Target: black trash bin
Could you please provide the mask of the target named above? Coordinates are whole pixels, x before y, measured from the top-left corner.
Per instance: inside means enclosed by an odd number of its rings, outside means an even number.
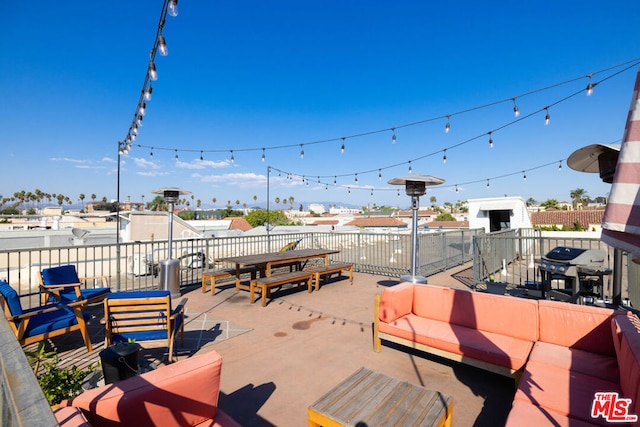
[[[141,347],[140,344],[133,342],[120,342],[106,348],[99,353],[105,384],[109,384],[135,376],[140,372],[138,360],[138,354]]]

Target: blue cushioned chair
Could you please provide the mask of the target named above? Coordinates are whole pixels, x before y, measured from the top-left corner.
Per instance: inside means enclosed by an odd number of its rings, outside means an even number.
[[[168,348],[168,359],[171,363],[174,358],[174,343],[176,332],[180,332],[182,346],[184,342],[184,307],[188,299],[184,297],[176,307],[172,310],[170,291],[158,290],[156,291],[138,291],[116,292],[109,294],[104,301],[105,324],[106,330],[106,346],[123,341],[136,340],[134,342],[160,340],[166,340]]]
[[[40,274],[40,280],[41,288],[43,292],[43,303],[58,301],[66,303],[79,300],[85,300],[89,304],[102,301],[111,291],[107,283],[107,277],[105,276],[86,278],[79,278],[74,265],[62,265],[62,266],[47,268],[42,270]],[[82,287],[89,280],[97,281],[101,280],[104,287],[96,287],[92,288]]]
[[[80,331],[88,351],[92,351],[92,347],[87,330],[86,323],[90,316],[81,310],[86,301],[77,301],[69,304],[57,303],[49,304],[34,308],[23,310],[17,292],[5,280],[0,280],[0,304],[13,331],[22,346],[78,330]]]

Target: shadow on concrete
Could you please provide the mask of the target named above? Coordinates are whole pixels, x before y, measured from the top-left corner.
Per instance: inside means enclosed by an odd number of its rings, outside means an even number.
[[[274,427],[274,425],[257,414],[259,410],[275,391],[276,387],[273,381],[256,386],[249,384],[229,394],[219,392],[219,407],[233,418],[237,422],[241,425],[259,427]]]

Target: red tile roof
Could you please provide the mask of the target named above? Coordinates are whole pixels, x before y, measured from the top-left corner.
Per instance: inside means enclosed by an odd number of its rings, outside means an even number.
[[[469,221],[430,221],[421,225],[431,228],[469,228]]]
[[[316,220],[318,221],[314,221],[312,225],[337,225],[339,224],[339,220]]]
[[[250,224],[245,218],[241,217],[228,217],[224,219],[226,220],[230,220],[231,224],[229,228],[231,230],[238,230],[245,231],[249,230],[253,228]]]
[[[346,226],[369,227],[407,227],[407,224],[404,222],[395,218],[385,217],[366,217],[364,218],[358,218],[351,221],[345,224]]]
[[[533,225],[562,225],[572,227],[577,222],[579,222],[581,226],[586,227],[593,225],[600,225],[602,222],[604,210],[591,210],[569,211],[557,210],[553,211],[535,212],[531,213],[531,221]]]

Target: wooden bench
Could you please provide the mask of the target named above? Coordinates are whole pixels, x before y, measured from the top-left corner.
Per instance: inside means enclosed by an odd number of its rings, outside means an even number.
[[[307,283],[308,292],[312,292],[312,274],[304,271],[295,271],[293,272],[288,272],[275,274],[268,277],[264,277],[257,279],[252,279],[250,283],[250,297],[251,303],[254,303],[254,295],[257,288],[260,288],[262,302],[262,306],[266,307],[266,299],[270,293],[270,288],[289,283],[298,283],[298,285],[306,281]]]
[[[202,292],[205,293],[206,292],[207,282],[211,282],[211,294],[214,295],[215,293],[215,286],[216,280],[229,277],[236,276],[236,268],[227,268],[229,269],[218,270],[207,272],[202,274]],[[262,271],[258,267],[254,266],[248,266],[240,269],[240,274],[251,274],[251,280],[256,279],[257,273]],[[236,289],[241,289],[240,281],[239,277],[236,277]]]
[[[353,284],[353,264],[346,264],[334,263],[336,264],[322,265],[315,265],[309,266],[304,268],[304,271],[312,274],[314,278],[315,286],[315,291],[319,290],[320,284],[320,280],[321,276],[327,276],[326,278],[328,281],[330,274],[337,273],[341,275],[343,270],[348,270],[349,276],[350,284]]]

